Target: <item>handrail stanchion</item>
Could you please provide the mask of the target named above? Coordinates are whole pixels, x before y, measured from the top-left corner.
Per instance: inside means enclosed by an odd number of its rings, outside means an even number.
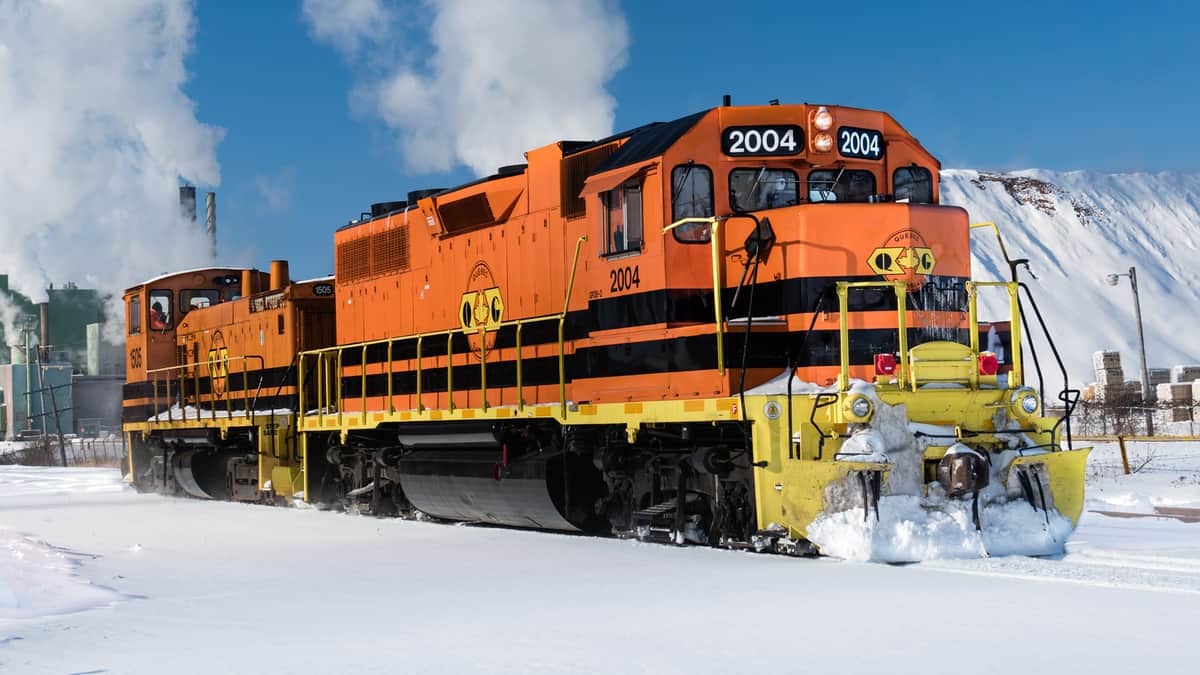
[[[325,363],[325,351],[319,351],[317,354],[316,366],[317,376],[316,388],[318,419],[318,424],[323,428],[324,424],[325,408],[325,379],[324,375]]]
[[[244,357],[241,359],[242,371],[242,393],[244,404],[245,414],[248,419],[252,419],[251,402],[249,395],[248,370],[247,363],[249,359]]]
[[[297,395],[296,400],[298,408],[296,412],[298,418],[302,420],[305,415],[305,409],[304,382],[306,373],[304,368],[305,358],[305,354],[301,353],[297,356]]]
[[[848,387],[849,375],[849,343],[848,320],[848,304],[849,282],[838,282],[836,290],[839,306],[839,362],[838,391],[846,391]]]
[[[360,390],[361,405],[360,414],[365,425],[366,420],[367,402],[367,358],[368,344],[363,344],[360,367],[361,373],[361,392]]]
[[[1022,342],[1020,305],[1019,296],[1019,284],[1015,282],[1005,282],[1008,291],[1010,302],[1010,322],[1011,364],[1009,388],[1018,388],[1024,385],[1022,362],[1021,346]]]
[[[232,399],[229,384],[229,373],[228,360],[227,357],[220,361],[221,365],[221,372],[224,380],[223,395],[226,404],[227,420],[231,420],[233,416],[232,413]]]
[[[663,228],[663,235],[681,226],[688,224],[708,224],[710,228],[710,241],[714,304],[714,316],[716,335],[717,368],[720,374],[725,374],[724,345],[724,325],[721,293],[723,286],[722,280],[720,228],[721,222],[730,216],[712,218],[690,217],[675,221]]]
[[[516,336],[515,340],[516,348],[516,406],[518,411],[522,411],[524,407],[523,388],[522,339],[522,332],[523,324],[519,319],[516,323]]]
[[[422,348],[424,335],[417,335],[416,356],[416,387],[417,409],[418,413],[423,413],[425,409],[423,402]]]
[[[453,399],[453,338],[454,332],[449,330],[446,334],[447,362],[447,403],[446,410],[451,411],[455,410]]]
[[[898,313],[898,339],[899,353],[898,376],[901,383],[909,383],[909,357],[907,327],[907,311],[906,284],[900,280],[892,282],[897,297]]]
[[[338,347],[337,352],[336,370],[333,374],[334,381],[332,383],[334,388],[332,390],[336,397],[337,413],[337,424],[341,428],[343,417],[343,398],[342,377],[343,371],[343,347]]]
[[[567,414],[565,359],[565,322],[576,276],[577,266],[581,248],[587,237],[582,236],[577,239],[573,259],[571,271],[564,299],[563,309],[558,322],[558,357],[560,408],[561,417],[565,418]]]
[[[487,391],[486,361],[488,354],[486,340],[486,328],[481,328],[479,332],[480,346],[481,403],[480,409],[485,412],[488,408]]]
[[[393,341],[389,338],[387,353],[387,395],[388,399],[387,410],[389,414],[393,414],[395,410],[393,395]]]

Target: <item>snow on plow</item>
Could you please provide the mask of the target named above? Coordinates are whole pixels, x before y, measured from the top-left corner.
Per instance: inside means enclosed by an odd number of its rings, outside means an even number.
[[[805,536],[822,554],[849,559],[888,562],[910,562],[933,559],[1014,555],[1061,555],[1082,511],[1085,462],[1090,449],[1064,450],[1052,444],[1034,441],[1038,432],[1007,419],[982,443],[963,435],[963,431],[911,420],[905,403],[890,405],[881,399],[873,386],[858,382],[850,391],[871,400],[875,409],[869,423],[854,425],[831,459],[799,461],[790,473],[820,499],[783,500],[783,511],[805,525]],[[945,389],[928,392],[941,400],[955,395],[956,390]],[[990,390],[962,391],[957,396],[976,399]],[[909,392],[908,401],[921,407],[920,392]]]

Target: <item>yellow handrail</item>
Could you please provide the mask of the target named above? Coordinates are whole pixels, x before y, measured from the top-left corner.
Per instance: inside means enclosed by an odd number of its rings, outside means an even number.
[[[388,410],[394,412],[392,376],[394,372],[394,357],[393,344],[398,341],[416,340],[416,379],[415,394],[418,412],[424,412],[423,397],[423,345],[427,338],[446,337],[447,410],[454,411],[453,394],[453,336],[460,333],[466,334],[466,329],[460,327],[451,329],[412,334],[395,338],[385,338],[300,352],[301,365],[308,358],[316,358],[318,366],[318,426],[324,426],[324,414],[330,403],[336,401],[338,425],[342,423],[342,395],[340,375],[342,371],[342,356],[346,349],[360,348],[363,355],[360,374],[362,407],[365,413],[367,404],[366,387],[367,351],[370,346],[388,344],[386,367],[388,375]],[[505,321],[480,331],[481,347],[481,410],[488,410],[486,363],[487,354],[486,333],[513,326],[516,330],[517,408],[524,409],[522,335],[524,327],[539,322],[558,321],[558,334],[557,338],[560,406],[562,414],[566,416],[565,323],[575,282],[581,249],[588,237],[582,236],[576,242],[572,265],[564,298],[563,310],[556,314]],[[327,364],[336,357],[338,378],[319,366]],[[302,366],[299,387],[301,394],[301,410],[305,409],[303,395],[305,370]]]
[[[979,350],[978,323],[976,319],[977,315],[977,297],[973,290],[982,287],[1003,287],[1008,291],[1010,307],[1010,352],[1011,370],[1008,378],[1009,388],[1015,388],[1023,385],[1023,371],[1021,363],[1022,343],[1019,297],[1019,284],[1011,281],[994,281],[990,282],[977,281],[968,283],[968,298],[972,337],[972,352],[978,354]]]
[[[587,239],[586,235],[577,238],[571,271],[564,299],[563,309],[559,316],[558,331],[559,377],[560,405],[561,414],[564,418],[567,413],[566,386],[564,334],[565,328],[565,322],[574,285],[580,251],[583,244]]]
[[[710,243],[713,285],[714,305],[714,318],[716,329],[717,368],[720,374],[725,374],[724,355],[724,325],[721,293],[723,289],[721,259],[720,224],[724,220],[734,216],[704,218],[700,217],[691,217],[678,220],[664,227],[662,231],[665,234],[685,224],[702,223],[710,225]]]
[[[187,421],[186,406],[186,388],[182,385],[191,370],[195,387],[194,394],[197,406],[197,422],[201,419],[201,405],[199,363],[191,363],[146,370],[147,378],[151,385],[154,414],[155,420],[160,416],[158,390],[159,375],[166,375],[161,379],[166,385],[168,424],[174,421],[171,405],[171,384],[174,374],[178,373],[179,392],[181,404],[182,421]],[[243,396],[246,416],[252,418],[251,401],[249,396],[248,363],[252,359],[258,362],[260,370],[265,370],[265,358],[259,355],[244,355],[240,356],[228,356],[209,363],[220,363],[228,377],[229,363],[240,362],[242,366]],[[227,415],[232,417],[232,398],[227,387],[219,399],[210,389],[209,402],[214,404],[210,409],[211,419],[215,419],[215,404],[220,400],[225,402]]]
[[[850,350],[849,346],[848,307],[848,297],[850,288],[893,288],[897,298],[897,324],[899,343],[899,360],[897,378],[900,388],[905,386],[908,368],[906,287],[903,281],[864,282],[851,282],[839,281],[836,288],[839,304],[839,362],[838,391],[846,391],[849,387]]]
[[[989,221],[987,222],[974,223],[969,225],[969,229],[977,229],[982,228],[991,229],[995,234],[1002,254],[1006,260],[1009,260],[1008,254],[998,227],[998,225],[994,222]]]

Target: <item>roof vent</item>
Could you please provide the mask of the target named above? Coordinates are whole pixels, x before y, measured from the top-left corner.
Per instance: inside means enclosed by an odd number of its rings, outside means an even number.
[[[372,204],[370,210],[371,218],[377,218],[388,214],[397,211],[404,209],[407,205],[407,201],[389,201],[387,202],[381,202]]]
[[[430,189],[425,189],[410,191],[407,196],[407,202],[415,205],[418,200],[438,194],[445,191],[445,188],[428,188]]]

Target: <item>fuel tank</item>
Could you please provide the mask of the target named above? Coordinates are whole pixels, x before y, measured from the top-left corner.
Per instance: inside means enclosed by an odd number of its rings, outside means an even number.
[[[401,487],[407,500],[420,511],[439,518],[528,528],[594,532],[605,528],[608,523],[599,521],[593,510],[598,482],[592,475],[590,464],[558,449],[543,450],[535,445],[507,444],[490,430],[464,430],[454,432],[399,436],[406,453],[396,461]]]

